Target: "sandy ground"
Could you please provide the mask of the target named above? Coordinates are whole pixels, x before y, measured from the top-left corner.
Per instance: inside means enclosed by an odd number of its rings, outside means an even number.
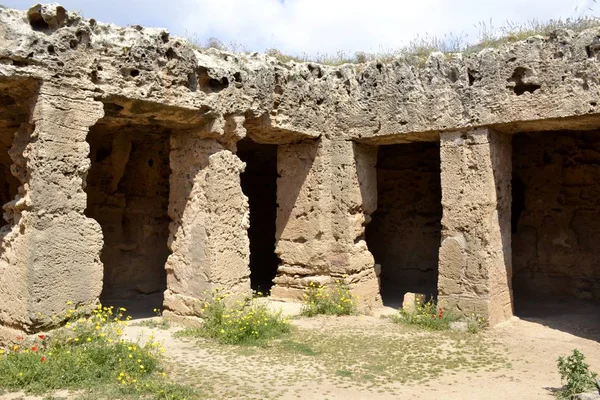
[[[311,348],[298,351],[287,351],[278,346],[257,349],[246,347],[220,345],[207,340],[172,336],[182,327],[172,326],[168,329],[151,328],[133,323],[124,332],[131,339],[147,338],[151,334],[164,344],[170,365],[168,372],[175,382],[198,386],[203,398],[306,399],[553,399],[552,391],[561,386],[556,367],[556,357],[570,354],[575,347],[584,353],[593,370],[600,371],[600,309],[585,303],[577,306],[556,303],[552,305],[526,304],[519,310],[521,318],[516,317],[480,334],[432,333],[407,329],[381,317],[391,310],[378,310],[373,316],[300,318],[291,320],[298,328],[292,344],[307,343]],[[299,305],[272,303],[272,307],[294,316],[299,310]],[[13,394],[0,396],[4,399],[36,399]],[[410,369],[402,369],[397,360],[401,359],[411,363]],[[433,368],[432,358],[441,357],[440,368]],[[324,350],[314,356],[311,349]],[[362,371],[375,371],[371,376]],[[328,336],[332,341],[323,341]]]

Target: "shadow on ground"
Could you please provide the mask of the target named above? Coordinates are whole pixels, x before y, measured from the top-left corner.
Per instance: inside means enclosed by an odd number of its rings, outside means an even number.
[[[130,316],[132,320],[148,318],[156,316],[158,314],[153,310],[157,309],[162,310],[163,296],[162,292],[151,294],[140,294],[125,298],[103,298],[101,303],[105,306],[113,306],[117,308],[122,307],[126,309],[125,315]]]
[[[515,315],[526,321],[543,325],[547,327],[571,334],[575,336],[600,342],[600,304],[590,301],[574,299],[565,300],[559,299],[551,301],[533,298],[520,301],[515,301]]]

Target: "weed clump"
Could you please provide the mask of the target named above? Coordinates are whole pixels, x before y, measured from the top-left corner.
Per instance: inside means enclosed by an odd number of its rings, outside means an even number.
[[[151,338],[143,344],[126,341],[122,337],[123,324],[130,319],[123,317],[124,308],[105,307],[98,305],[89,316],[82,316],[78,310],[71,310],[66,314],[71,317],[64,327],[50,334],[42,334],[33,339],[18,337],[14,345],[7,348],[0,348],[0,388],[11,390],[38,393],[45,393],[59,389],[104,391],[112,390],[122,394],[137,394],[153,398],[163,398],[163,394],[170,393],[173,398],[184,399],[191,393],[186,389],[175,385],[171,385],[162,379],[165,375],[160,366],[164,349]]]
[[[474,334],[478,333],[482,330],[488,327],[489,323],[488,319],[484,317],[479,316],[474,313],[466,317],[462,320],[466,323],[466,328],[467,332]]]
[[[268,309],[266,305],[253,302],[251,298],[236,301],[232,305],[228,305],[226,299],[227,295],[223,295],[218,290],[209,294],[207,299],[202,306],[202,312],[203,324],[201,328],[184,330],[180,332],[180,336],[196,336],[213,338],[224,344],[234,344],[257,345],[263,344],[269,340],[274,339],[290,331],[290,325],[288,319],[281,316],[281,312],[275,313]]]
[[[558,394],[558,399],[570,399],[575,395],[594,389],[596,386],[596,382],[597,374],[589,370],[589,365],[584,362],[585,357],[579,350],[575,349],[571,355],[567,357],[562,356],[558,358],[557,363],[558,369],[561,377],[561,381],[566,383]]]
[[[304,294],[304,304],[300,315],[311,317],[317,315],[334,315],[339,316],[356,314],[357,310],[356,303],[347,285],[342,281],[338,279],[333,287],[329,287],[310,282],[310,283]]]
[[[459,319],[451,312],[449,312],[440,307],[439,308],[434,301],[430,300],[424,304],[416,303],[414,312],[401,309],[398,314],[393,316],[392,319],[395,322],[407,325],[417,326],[429,330],[446,330],[450,329],[450,324]]]

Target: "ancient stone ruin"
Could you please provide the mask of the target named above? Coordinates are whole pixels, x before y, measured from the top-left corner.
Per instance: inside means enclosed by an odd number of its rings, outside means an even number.
[[[600,28],[576,34],[567,30],[471,54],[433,54],[425,61],[408,55],[391,61],[335,66],[280,61],[262,54],[231,54],[213,49],[199,50],[164,30],[106,25],[52,5],[36,5],[26,12],[0,8],[0,194],[5,216],[0,233],[0,324],[4,332],[42,330],[60,322],[51,315],[62,315],[73,304],[134,301],[151,310],[156,303],[175,316],[196,316],[205,292],[218,288],[245,295],[252,289],[269,292],[274,299],[299,300],[308,283],[344,279],[365,307],[401,301],[404,292],[427,293],[458,312],[486,315],[493,325],[510,317],[522,297],[600,299],[600,118]]]

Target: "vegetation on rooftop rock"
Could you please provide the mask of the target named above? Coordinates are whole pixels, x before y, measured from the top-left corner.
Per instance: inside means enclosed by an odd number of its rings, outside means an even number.
[[[581,16],[581,17],[562,19],[553,19],[546,21],[533,20],[523,23],[516,23],[510,22],[500,27],[495,27],[492,21],[483,21],[477,24],[478,33],[476,41],[469,41],[466,35],[447,34],[441,37],[426,34],[416,37],[405,46],[395,49],[383,49],[377,52],[358,52],[350,54],[343,51],[339,51],[333,54],[323,53],[310,54],[306,53],[296,54],[287,54],[277,49],[266,49],[266,54],[277,59],[282,62],[314,62],[322,64],[336,66],[344,64],[361,64],[373,61],[388,62],[397,58],[426,58],[434,52],[441,52],[445,54],[460,53],[472,53],[480,51],[486,48],[497,48],[505,44],[520,41],[536,35],[548,37],[557,30],[569,30],[577,33],[587,29],[600,26],[600,19],[592,16]],[[189,42],[198,49],[208,49],[212,48],[233,53],[251,53],[248,49],[241,44],[233,42],[226,43],[214,37],[204,41],[193,35],[186,35]]]

